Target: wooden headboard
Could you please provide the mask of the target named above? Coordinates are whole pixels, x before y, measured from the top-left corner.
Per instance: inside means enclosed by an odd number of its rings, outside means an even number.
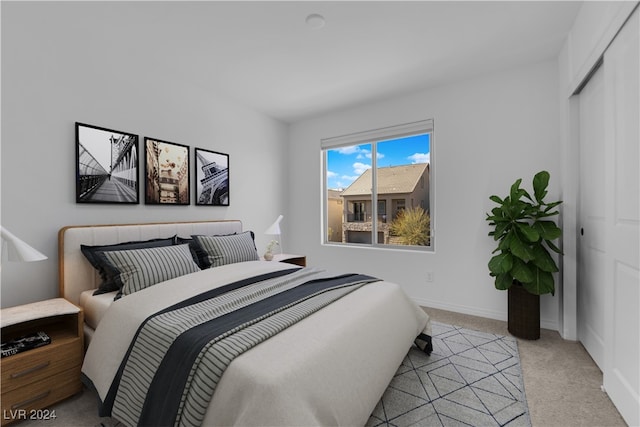
[[[170,237],[175,235],[186,238],[194,234],[215,235],[231,234],[242,232],[242,222],[238,220],[224,220],[220,221],[207,221],[133,224],[95,225],[68,226],[61,229],[58,234],[59,276],[59,295],[78,306],[80,295],[83,291],[97,288],[100,283],[100,278],[97,272],[80,251],[80,245],[105,245],[126,242]]]

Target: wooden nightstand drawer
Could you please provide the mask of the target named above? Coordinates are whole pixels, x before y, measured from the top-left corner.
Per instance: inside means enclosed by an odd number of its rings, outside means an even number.
[[[41,331],[46,333],[52,339],[50,344],[6,357],[0,359],[0,369],[2,418],[0,424],[3,426],[14,421],[28,419],[34,415],[31,411],[41,409],[81,391],[82,387],[80,379],[83,354],[83,313],[81,309],[62,298],[58,298],[4,309],[1,310],[0,322],[3,342],[19,337]],[[46,420],[47,413],[41,411],[35,413],[36,419]]]
[[[59,373],[43,380],[7,393],[3,386],[2,401],[3,424],[10,422],[15,418],[29,417],[29,410],[45,407],[80,391],[82,387],[80,380],[80,368],[74,368]]]
[[[3,396],[7,392],[34,382],[73,368],[79,372],[82,359],[82,340],[78,337],[56,340],[48,345],[4,358],[2,361],[1,384]]]

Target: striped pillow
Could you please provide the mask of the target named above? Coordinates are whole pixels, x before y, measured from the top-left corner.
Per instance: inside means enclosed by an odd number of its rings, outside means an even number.
[[[208,260],[212,267],[247,261],[260,260],[257,252],[251,232],[247,231],[239,234],[215,236],[209,236],[193,235],[194,242],[200,246],[207,254]]]
[[[154,248],[104,252],[103,255],[118,272],[117,280],[122,286],[121,290],[123,295],[127,295],[151,286],[157,283],[201,270],[193,260],[189,249],[188,244],[178,245]]]
[[[100,256],[101,252],[140,249],[155,247],[168,246],[176,244],[177,235],[172,237],[154,239],[143,241],[133,241],[109,245],[99,245],[95,246],[81,245],[81,251],[94,268],[99,272],[102,281],[98,288],[93,294],[97,295],[114,291],[121,289],[121,284],[117,283],[115,279],[119,273],[113,270],[110,262],[104,257]]]

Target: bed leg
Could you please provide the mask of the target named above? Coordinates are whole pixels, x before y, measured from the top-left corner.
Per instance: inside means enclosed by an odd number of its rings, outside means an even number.
[[[424,350],[426,354],[427,353],[429,355],[431,354],[433,350],[432,337],[430,336],[428,336],[428,341],[427,345]]]
[[[432,337],[428,335],[421,333],[415,340],[414,342],[417,347],[424,352],[429,355],[431,354],[433,350]]]

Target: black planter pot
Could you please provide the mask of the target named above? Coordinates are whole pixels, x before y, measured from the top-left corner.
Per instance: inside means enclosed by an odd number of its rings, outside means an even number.
[[[508,290],[508,331],[513,335],[517,337],[529,340],[535,340],[540,338],[540,296],[530,293],[520,284],[514,283]]]

